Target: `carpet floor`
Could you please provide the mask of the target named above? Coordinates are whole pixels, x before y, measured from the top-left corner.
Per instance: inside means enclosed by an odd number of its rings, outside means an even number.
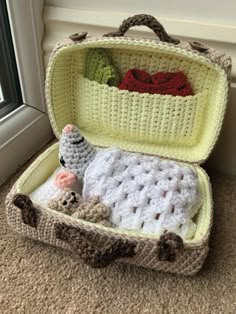
[[[8,180],[0,189],[0,293],[0,313],[28,313],[32,314],[57,313],[81,313],[107,313],[111,314],[122,313],[178,313],[199,313],[203,314],[236,313],[236,179],[211,173],[211,181],[213,186],[214,208],[214,225],[212,231],[210,243],[210,251],[203,268],[195,277],[184,277],[162,273],[123,264],[115,264],[103,270],[92,269],[75,260],[65,251],[19,236],[7,225],[4,210],[4,202],[6,195],[15,181],[32,160],[27,165]]]

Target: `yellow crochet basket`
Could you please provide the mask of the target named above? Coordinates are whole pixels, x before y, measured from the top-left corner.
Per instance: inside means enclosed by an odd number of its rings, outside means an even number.
[[[57,246],[74,251],[75,256],[94,267],[103,267],[114,261],[120,261],[158,270],[187,275],[193,275],[201,268],[208,251],[208,242],[212,221],[212,199],[210,182],[207,175],[200,165],[208,157],[216,142],[221,128],[228,96],[231,59],[220,52],[196,42],[185,43],[171,37],[167,34],[162,25],[149,15],[137,15],[123,21],[117,32],[110,33],[100,38],[88,38],[86,33],[75,34],[57,45],[51,55],[47,69],[46,96],[51,125],[58,140],[65,125],[69,123],[77,125],[86,139],[94,145],[101,147],[117,146],[125,150],[164,157],[186,163],[198,173],[200,188],[204,200],[197,218],[197,229],[193,238],[184,242],[180,251],[174,240],[150,235],[146,236],[137,232],[115,229],[75,219],[47,208],[43,208],[29,200],[18,204],[13,201],[17,193],[28,195],[46,180],[58,166],[58,142],[39,156],[16,182],[6,200],[7,216],[9,224],[18,232],[29,237]],[[194,95],[188,97],[131,92],[88,80],[85,76],[86,55],[89,49],[98,47],[106,49],[122,76],[131,68],[138,67],[152,74],[157,71],[183,71],[187,76],[194,90]],[[125,32],[132,26],[145,25],[152,29],[161,40],[124,37]],[[70,234],[71,242],[57,237],[58,225]],[[160,258],[160,250],[164,251],[164,257]],[[30,205],[31,211],[26,212],[25,208]],[[89,250],[90,260],[86,257]],[[117,247],[121,248],[118,255]],[[168,253],[173,255],[170,260]]]

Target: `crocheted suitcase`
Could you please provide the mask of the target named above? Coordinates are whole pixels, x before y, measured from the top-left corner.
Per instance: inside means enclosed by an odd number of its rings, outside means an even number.
[[[28,195],[47,179],[59,165],[58,157],[59,143],[54,144],[35,160],[17,181],[8,195],[6,201],[6,211],[8,222],[18,233],[74,252],[75,256],[94,267],[104,267],[115,261],[124,262],[158,270],[187,275],[192,275],[199,271],[208,253],[208,241],[213,218],[211,187],[208,176],[200,165],[207,159],[217,140],[222,124],[228,96],[231,65],[231,59],[223,53],[196,42],[182,42],[169,36],[161,24],[151,15],[137,15],[124,20],[117,32],[110,33],[98,38],[88,38],[87,33],[75,34],[64,41],[57,44],[51,55],[47,68],[46,89],[46,97],[51,125],[58,140],[60,139],[64,126],[70,123],[79,126],[82,135],[91,143],[99,147],[109,147],[114,145],[126,151],[135,152],[175,160],[190,166],[197,173],[203,202],[198,214],[196,231],[192,239],[183,241],[174,234],[165,234],[159,237],[154,234],[145,235],[138,232],[121,229],[116,229],[74,218],[48,208],[43,208],[33,202]],[[123,77],[129,69],[138,67],[151,73],[158,71],[182,71],[188,76],[195,94],[186,97],[132,92],[96,82],[85,77],[85,60],[91,48],[102,48],[107,50]],[[123,36],[129,28],[138,25],[144,25],[152,29],[159,39],[144,39],[127,37]]]

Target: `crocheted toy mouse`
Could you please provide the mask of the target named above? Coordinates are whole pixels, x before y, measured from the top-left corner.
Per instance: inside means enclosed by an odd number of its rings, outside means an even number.
[[[73,191],[66,191],[51,200],[48,204],[50,208],[72,216],[73,217],[78,219],[82,219],[90,222],[97,223],[101,224],[110,228],[112,225],[109,220],[110,213],[110,209],[99,201],[99,198],[96,197],[84,202],[83,201],[80,195]]]
[[[82,138],[78,128],[70,125],[66,132],[63,131],[62,140],[60,144],[60,152],[66,155],[61,155],[65,161],[65,165],[69,165],[71,171],[84,175],[82,197],[86,201],[97,196],[103,204],[111,209],[110,221],[117,227],[130,230],[136,230],[148,234],[154,234],[159,236],[167,232],[173,232],[185,239],[193,237],[196,229],[196,225],[194,219],[201,205],[201,200],[197,175],[191,167],[174,161],[162,159],[157,157],[125,152],[117,148],[112,148],[102,149],[98,151],[84,139],[70,145],[68,154],[65,144],[69,144],[65,137],[69,138],[74,137]],[[70,156],[73,156],[73,162],[70,162]],[[79,152],[75,159],[75,152]]]
[[[51,199],[48,203],[48,207],[55,210],[63,213],[68,215],[72,215],[76,210],[81,203],[82,203],[82,199],[81,195],[80,195],[74,191],[63,191],[55,197]]]

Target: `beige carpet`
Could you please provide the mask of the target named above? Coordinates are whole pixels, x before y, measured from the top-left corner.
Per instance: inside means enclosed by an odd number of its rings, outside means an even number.
[[[0,197],[0,223],[0,313],[28,313],[33,314],[50,313],[107,313],[111,314],[122,313],[189,313],[213,314],[222,313],[236,313],[236,179],[220,176],[212,173],[212,180],[215,206],[214,225],[210,245],[211,249],[203,269],[197,276],[190,278],[161,273],[126,265],[114,265],[104,270],[94,270],[73,259],[66,252],[46,245],[22,238],[16,234],[7,226],[4,211],[4,199],[12,184],[21,173],[22,170],[16,174],[1,188]]]

